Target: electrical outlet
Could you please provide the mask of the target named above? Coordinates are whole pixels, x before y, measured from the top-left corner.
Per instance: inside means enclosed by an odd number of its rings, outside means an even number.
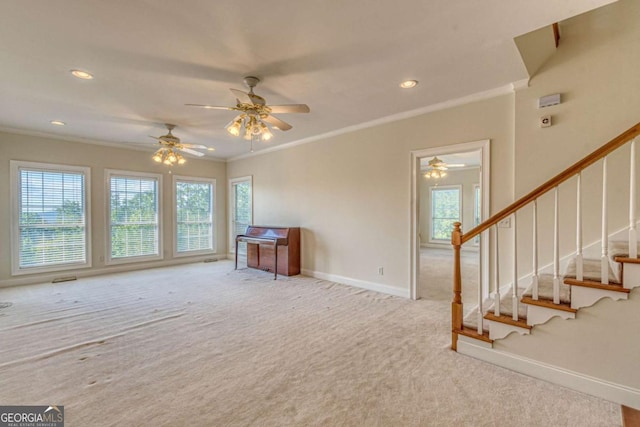
[[[378,273],[379,275],[383,275],[384,273],[383,267],[378,267]]]
[[[511,223],[510,218],[506,218],[498,222],[498,224],[497,224],[499,228],[509,228],[511,227]]]

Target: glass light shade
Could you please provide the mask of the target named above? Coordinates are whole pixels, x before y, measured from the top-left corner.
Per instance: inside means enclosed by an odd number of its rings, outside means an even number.
[[[241,123],[240,120],[237,120],[227,127],[227,131],[232,135],[235,136],[239,136],[240,134]]]

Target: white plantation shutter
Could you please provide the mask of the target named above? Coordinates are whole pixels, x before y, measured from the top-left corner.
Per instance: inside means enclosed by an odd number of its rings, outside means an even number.
[[[122,174],[112,171],[108,171],[109,181],[110,241],[110,260],[121,260],[135,257],[156,258],[161,256],[160,248],[159,193],[159,177],[151,174],[140,174],[132,173]]]
[[[175,181],[176,225],[176,249],[177,253],[211,252],[214,248],[214,216],[213,212],[214,188],[215,181],[207,180],[200,180],[176,177]]]
[[[14,213],[17,241],[17,245],[14,249],[13,273],[40,271],[51,271],[81,267],[88,265],[87,199],[88,195],[87,184],[89,172],[88,168],[11,161],[12,177],[17,184],[12,190],[17,192],[14,201]]]

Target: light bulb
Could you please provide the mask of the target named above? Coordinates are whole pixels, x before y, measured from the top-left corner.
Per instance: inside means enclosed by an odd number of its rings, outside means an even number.
[[[240,120],[236,120],[231,124],[227,127],[227,131],[232,135],[235,136],[239,136],[240,132],[241,124]]]
[[[265,141],[269,141],[271,138],[272,140],[273,135],[267,126],[266,126],[263,122],[261,126],[262,134],[262,139]]]
[[[160,153],[158,152],[156,152],[152,158],[155,162],[162,162],[162,157]]]
[[[168,160],[172,163],[174,163],[177,159],[176,154],[172,151],[170,151],[168,156],[167,159]]]
[[[181,165],[185,163],[186,161],[181,155],[180,158],[179,158],[177,163]]]

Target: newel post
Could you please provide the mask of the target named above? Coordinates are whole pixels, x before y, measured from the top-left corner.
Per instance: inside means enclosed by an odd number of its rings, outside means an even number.
[[[463,311],[463,307],[461,295],[462,286],[461,281],[461,272],[460,257],[462,230],[460,222],[455,222],[452,234],[451,241],[454,253],[453,287],[452,316],[452,343],[451,348],[457,351],[457,341],[458,335],[457,331],[462,330]]]

